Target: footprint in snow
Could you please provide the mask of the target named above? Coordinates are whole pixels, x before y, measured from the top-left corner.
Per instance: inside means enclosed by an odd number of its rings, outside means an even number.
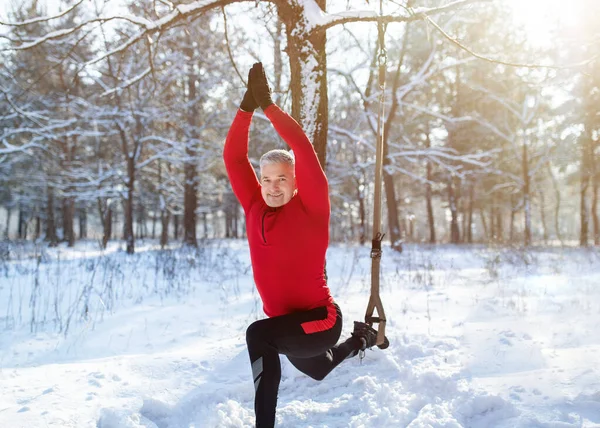
[[[508,395],[510,396],[509,397],[513,400],[517,401],[521,401],[521,397],[517,394],[516,393],[512,393]]]
[[[92,386],[98,387],[102,386],[98,379],[104,379],[105,375],[99,372],[93,372],[88,374],[88,384]]]

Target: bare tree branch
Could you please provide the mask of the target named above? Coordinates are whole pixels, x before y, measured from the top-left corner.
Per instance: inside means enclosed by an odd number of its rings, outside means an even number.
[[[409,8],[408,15],[381,15],[374,11],[350,11],[333,14],[324,13],[316,4],[313,0],[308,0],[304,2],[309,23],[313,23],[315,31],[323,31],[340,24],[344,24],[354,22],[379,22],[384,23],[417,21],[426,19],[430,16],[454,10],[470,4],[477,3],[488,2],[493,0],[458,0],[439,7],[428,8],[424,7],[418,8]]]
[[[66,15],[79,6],[85,0],[80,0],[75,3],[70,7],[64,11],[58,14],[53,16],[39,17],[19,22],[15,22],[13,23],[9,22],[5,22],[0,20],[0,25],[15,27],[21,27],[42,22],[48,22],[48,21],[60,18]]]

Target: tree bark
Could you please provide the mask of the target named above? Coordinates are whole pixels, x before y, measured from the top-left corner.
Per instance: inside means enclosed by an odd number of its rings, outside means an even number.
[[[474,193],[475,183],[471,182],[469,186],[469,198],[467,220],[467,225],[466,230],[462,233],[466,233],[466,239],[469,244],[473,244],[473,233],[472,235],[473,224],[474,200]]]
[[[72,197],[68,197],[63,199],[63,239],[68,242],[68,246],[73,247],[75,243],[74,224],[74,211],[75,213],[74,198]]]
[[[56,247],[58,244],[58,238],[56,232],[56,227],[54,215],[54,191],[52,187],[48,187],[47,196],[47,211],[46,234],[46,238],[49,242],[49,247]]]
[[[540,218],[542,223],[543,231],[543,236],[544,244],[547,245],[549,237],[546,217],[545,210],[545,196],[543,190],[539,189],[538,191],[540,199]]]
[[[197,247],[196,227],[197,221],[196,212],[198,204],[198,182],[196,161],[197,157],[198,133],[197,134],[198,120],[198,106],[196,86],[197,78],[194,68],[194,55],[193,48],[187,48],[188,71],[187,75],[188,97],[189,110],[187,119],[190,130],[190,138],[186,145],[186,159],[184,163],[184,174],[185,178],[184,187],[184,212],[183,216],[184,244],[195,247]],[[188,39],[188,45],[192,46],[192,40]]]
[[[582,158],[580,174],[580,234],[580,246],[585,247],[589,245],[588,237],[589,233],[589,211],[588,207],[587,196],[590,180],[590,168],[589,147],[591,139],[591,136],[585,133],[581,145]]]
[[[279,106],[283,101],[283,90],[281,86],[281,80],[283,73],[283,59],[281,46],[283,29],[283,22],[279,16],[276,23],[275,33],[273,34],[274,48],[274,102]]]
[[[479,211],[480,213],[480,217],[486,240],[488,243],[491,239],[489,232],[485,215],[485,211],[483,207],[480,207]]]
[[[161,230],[160,245],[162,249],[164,249],[168,243],[168,231],[170,220],[170,214],[168,210],[164,209],[161,212]]]
[[[496,228],[496,197],[493,193],[491,201],[489,214],[490,220],[490,228],[491,232],[490,233],[492,242],[496,242],[497,233]]]
[[[509,240],[510,244],[513,244],[515,239],[514,235],[515,229],[515,219],[516,215],[515,198],[514,194],[511,194],[510,202],[511,204],[511,211],[509,231]]]
[[[558,240],[563,244],[562,236],[560,230],[560,213],[561,199],[561,195],[558,183],[552,171],[550,162],[548,162],[547,165],[548,172],[551,178],[553,185],[556,200],[555,204],[554,215],[554,223],[555,233]]]
[[[524,246],[526,247],[530,246],[532,242],[531,221],[531,203],[530,182],[530,178],[527,140],[524,138],[522,149],[522,163],[523,185],[524,231]]]
[[[427,170],[427,178],[428,182],[426,184],[426,206],[427,214],[429,229],[429,243],[434,244],[436,243],[435,221],[433,209],[433,201],[432,188],[431,183],[433,178],[431,161],[427,160],[426,168]],[[429,137],[427,134],[427,140],[429,144]],[[431,146],[428,144],[428,148]]]
[[[451,243],[456,244],[460,243],[460,233],[458,219],[458,212],[457,203],[454,186],[454,180],[452,176],[448,176],[447,185],[448,201],[450,212],[451,210],[450,241]]]
[[[87,224],[88,226],[87,217],[87,212],[84,206],[79,211],[78,220],[79,218],[79,238],[82,239],[86,239],[87,237]]]
[[[124,236],[126,243],[126,250],[127,254],[134,254],[135,250],[135,240],[133,226],[133,209],[134,203],[133,203],[135,184],[135,161],[133,156],[127,156],[127,167],[128,175],[126,185],[127,190],[125,202],[125,210],[124,215],[125,217]]]
[[[495,214],[496,218],[495,220],[496,236],[496,241],[499,242],[504,242],[503,233],[504,233],[503,224],[503,217],[502,212],[503,202],[503,198],[501,198],[499,203],[495,210]]]
[[[600,182],[600,175],[596,165],[596,159],[595,150],[598,143],[591,141],[590,144],[590,160],[591,167],[590,178],[592,182],[592,196],[591,213],[593,224],[593,229],[594,245],[596,246],[600,245],[600,221],[598,213],[598,203]]]
[[[361,191],[360,185],[361,187],[360,180],[357,179],[356,182],[357,198],[359,206],[359,242],[362,247],[367,241],[367,228],[366,217],[365,194],[365,186]]]
[[[19,203],[18,208],[18,220],[17,233],[18,239],[22,239],[20,240],[26,239],[25,224],[25,215],[21,203]]]
[[[36,213],[35,220],[34,239],[35,240],[37,241],[39,238],[41,234],[41,219],[39,213]]]
[[[108,241],[110,240],[112,235],[113,215],[112,206],[108,205],[105,212],[103,224],[103,228],[102,249],[106,249]]]
[[[12,213],[12,209],[9,207],[5,210],[7,210],[5,228],[4,235],[4,239],[8,240],[9,239],[10,221]]]
[[[290,3],[282,2],[278,10],[279,16],[286,28],[287,51],[290,64],[292,103],[292,115],[301,125],[313,145],[323,170],[326,170],[326,150],[328,127],[327,61],[325,48],[326,40],[326,31],[311,32],[304,20],[299,20],[302,15],[302,6],[297,2]],[[315,0],[322,10],[326,11],[326,0]]]
[[[396,120],[396,116],[399,104],[399,100],[396,94],[400,83],[401,71],[408,46],[408,29],[410,28],[407,23],[407,29],[403,39],[403,43],[398,64],[395,71],[391,92],[392,96],[392,101],[389,112],[383,127],[383,176],[386,198],[386,205],[388,213],[388,231],[390,235],[391,248],[399,252],[403,251],[402,242],[402,232],[399,219],[398,205],[398,201],[394,184],[394,177],[390,170],[391,160],[389,157],[389,137],[392,126]]]
[[[178,240],[179,236],[179,215],[175,214],[173,216],[173,236],[174,240]]]

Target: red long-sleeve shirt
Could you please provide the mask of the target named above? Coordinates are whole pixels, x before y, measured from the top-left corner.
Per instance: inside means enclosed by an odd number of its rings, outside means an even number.
[[[248,159],[249,129],[253,114],[239,110],[228,133],[223,154],[225,165],[235,194],[245,211],[247,233],[255,283],[262,300],[265,314],[270,317],[327,306],[329,311],[327,319],[302,325],[307,333],[329,329],[335,322],[335,309],[325,277],[325,257],[329,239],[330,205],[327,180],[312,145],[296,121],[277,106],[272,104],[264,111],[277,132],[294,152],[297,193],[287,204],[276,208],[269,207],[262,198],[260,184],[253,168]]]

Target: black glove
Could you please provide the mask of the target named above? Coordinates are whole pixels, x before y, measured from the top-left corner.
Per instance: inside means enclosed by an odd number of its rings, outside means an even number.
[[[252,93],[251,87],[252,73],[252,68],[248,74],[248,79],[247,88],[242,101],[240,105],[240,109],[246,112],[253,112],[259,106],[254,97]]]
[[[263,68],[262,63],[259,62],[254,64],[250,72],[252,75],[252,83],[250,86],[254,98],[260,107],[264,110],[271,105],[274,104],[271,97],[271,90],[267,81],[265,73]]]

